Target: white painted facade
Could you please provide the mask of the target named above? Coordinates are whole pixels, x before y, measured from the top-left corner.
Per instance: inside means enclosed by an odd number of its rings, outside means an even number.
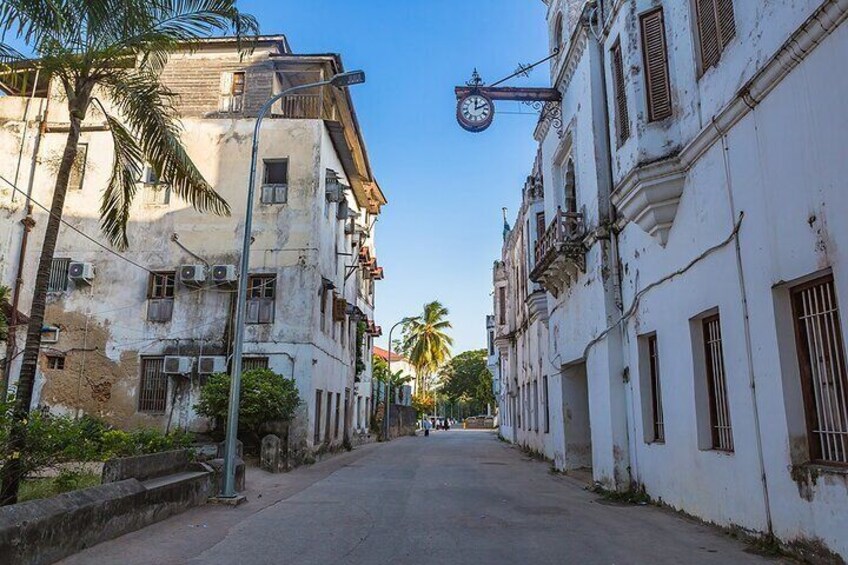
[[[559,206],[568,213],[568,185],[572,177],[576,202],[563,245],[547,248],[538,266],[529,262],[528,284],[538,280],[547,292],[548,346],[555,371],[575,388],[563,392],[563,404],[588,402],[593,478],[609,489],[644,488],[652,498],[711,522],[775,536],[789,545],[848,557],[848,469],[838,446],[821,455],[807,420],[817,404],[804,404],[803,361],[791,296],[804,282],[830,275],[840,324],[831,324],[827,336],[846,335],[848,232],[835,218],[848,208],[844,186],[848,173],[844,152],[848,111],[840,99],[848,86],[848,2],[841,0],[762,3],[732,0],[734,33],[730,33],[714,64],[703,69],[696,7],[701,1],[626,0],[595,2],[549,0],[547,19],[553,48],[560,35],[560,54],[551,64],[551,84],[562,93],[561,120],[541,122],[536,131],[542,162],[538,176],[544,187],[544,206],[549,226]],[[652,121],[649,114],[642,20],[660,8],[669,80],[670,115]],[[827,386],[838,394],[846,344],[826,341],[812,368],[837,366]],[[720,357],[718,366],[705,356],[704,329],[720,328]],[[727,412],[727,446],[712,434],[718,429],[711,405]],[[842,405],[834,400],[826,427],[848,433],[848,423],[838,418]],[[716,402],[709,385],[717,371],[724,375],[726,403]],[[624,88],[618,89],[614,57],[620,45]],[[502,421],[501,434],[520,443],[520,436]],[[579,454],[565,443],[565,468]],[[656,398],[661,404],[661,433],[657,434]],[[520,307],[510,293],[506,311]],[[557,422],[569,437],[569,419]],[[619,91],[623,92],[627,112],[621,112]]]
[[[71,281],[66,290],[50,294],[45,322],[60,329],[57,343],[43,344],[34,402],[58,412],[89,413],[123,427],[148,426],[204,431],[210,424],[194,412],[203,376],[198,373],[198,356],[215,355],[230,359],[235,284],[213,285],[210,272],[204,282],[192,286],[180,281],[181,265],[237,265],[243,230],[252,135],[258,106],[282,87],[283,76],[327,77],[342,69],[338,56],[294,56],[282,36],[263,39],[252,55],[241,61],[233,43],[212,41],[193,52],[173,55],[164,71],[162,80],[177,93],[185,147],[204,177],[231,205],[230,217],[200,214],[174,194],[167,204],[150,202],[151,187],[140,182],[129,229],[130,248],[121,255],[139,265],[134,265],[63,225],[54,257],[91,263],[95,274],[89,285]],[[297,381],[302,403],[290,434],[291,445],[305,454],[338,447],[367,433],[371,391],[371,336],[379,330],[373,325],[375,260],[366,265],[363,248],[375,259],[374,220],[385,200],[373,177],[349,96],[328,86],[322,93],[320,115],[304,98],[287,108],[277,107],[262,125],[250,265],[250,274],[275,276],[273,283],[257,282],[257,293],[273,284],[272,304],[246,326],[244,357]],[[24,129],[21,97],[0,97],[0,142],[7,156],[17,155],[24,131],[23,165],[17,184],[25,193],[30,185],[33,201],[49,206],[53,185],[52,162],[57,161],[66,140],[61,127],[68,122],[60,100],[36,97]],[[107,184],[113,158],[111,134],[102,127],[103,116],[93,108],[85,120],[81,141],[88,149],[81,188],[68,190],[64,220],[108,247],[98,230],[100,194]],[[2,187],[2,283],[13,287],[20,244],[25,197]],[[145,363],[169,355],[188,356],[195,367],[187,374],[166,376],[165,400],[152,408],[142,402]],[[169,321],[151,321],[150,272],[177,272]],[[25,285],[34,279],[45,219],[45,211],[33,209],[34,226],[26,253],[19,310],[28,312],[31,295]],[[240,112],[222,112],[226,75],[246,71]],[[260,194],[269,183],[269,164],[285,162],[285,174],[276,203],[265,202]],[[365,367],[356,374],[357,319],[365,330],[359,346]],[[11,180],[18,163],[10,158],[0,160],[1,175]],[[45,128],[36,157],[32,148],[41,120]],[[47,355],[64,358],[64,369],[51,369]],[[334,320],[333,298],[345,301],[341,317]],[[340,202],[331,196],[334,176],[343,190]]]

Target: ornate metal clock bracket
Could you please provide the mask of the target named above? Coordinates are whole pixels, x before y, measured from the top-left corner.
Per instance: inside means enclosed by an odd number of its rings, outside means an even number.
[[[547,102],[537,101],[522,101],[522,104],[529,106],[534,110],[540,113],[539,122],[545,128],[554,128],[557,134],[560,139],[564,136],[561,101],[556,100]]]

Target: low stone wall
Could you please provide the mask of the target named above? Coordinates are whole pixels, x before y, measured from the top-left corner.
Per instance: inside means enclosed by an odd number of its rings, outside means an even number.
[[[102,479],[102,484],[115,482],[130,478],[134,478],[140,481],[181,472],[188,468],[190,461],[189,450],[182,449],[158,453],[108,460],[103,464]]]
[[[417,428],[417,413],[415,409],[410,406],[392,404],[389,415],[390,421],[390,438],[404,436],[415,435]]]

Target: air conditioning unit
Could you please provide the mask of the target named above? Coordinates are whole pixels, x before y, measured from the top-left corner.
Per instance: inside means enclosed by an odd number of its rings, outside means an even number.
[[[180,280],[184,285],[191,286],[200,286],[206,282],[207,275],[206,270],[206,266],[196,264],[194,265],[184,265],[180,267]]]
[[[164,359],[164,371],[166,374],[179,375],[188,375],[191,373],[193,366],[193,360],[191,357],[183,356],[166,356]]]
[[[235,265],[215,265],[212,269],[212,281],[217,284],[229,284],[237,282],[237,273]]]
[[[95,270],[93,264],[86,262],[70,262],[68,269],[68,278],[78,283],[91,284],[95,274]]]
[[[200,356],[198,362],[198,374],[205,375],[227,372],[227,358],[223,356]]]

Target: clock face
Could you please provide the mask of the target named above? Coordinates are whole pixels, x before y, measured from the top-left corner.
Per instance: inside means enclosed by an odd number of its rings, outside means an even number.
[[[457,110],[457,118],[459,123],[464,129],[474,132],[479,132],[488,128],[492,121],[494,116],[494,106],[491,99],[484,95],[479,93],[474,93],[466,96],[458,101]]]

